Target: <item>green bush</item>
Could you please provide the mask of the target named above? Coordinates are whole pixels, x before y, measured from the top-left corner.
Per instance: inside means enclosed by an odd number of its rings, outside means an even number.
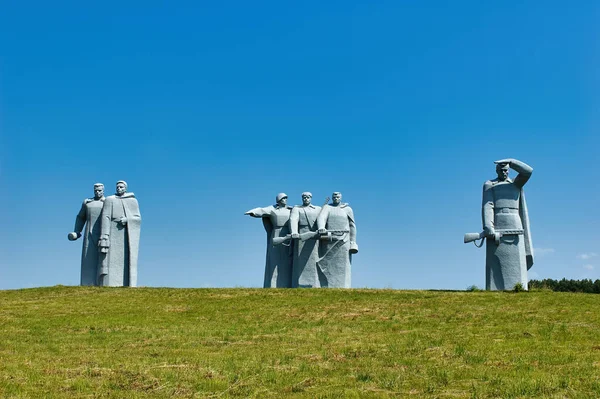
[[[522,292],[526,291],[522,283],[516,283],[513,289],[513,292],[519,293],[517,292]]]

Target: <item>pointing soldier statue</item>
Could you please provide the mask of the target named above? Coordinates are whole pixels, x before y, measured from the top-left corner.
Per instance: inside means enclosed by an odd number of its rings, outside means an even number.
[[[292,287],[292,261],[291,242],[283,243],[289,235],[289,221],[292,208],[287,205],[288,196],[284,193],[279,193],[276,197],[276,204],[261,208],[255,208],[248,211],[244,214],[257,218],[261,218],[265,229],[267,233],[267,246],[265,270],[264,283],[264,288],[287,288]]]

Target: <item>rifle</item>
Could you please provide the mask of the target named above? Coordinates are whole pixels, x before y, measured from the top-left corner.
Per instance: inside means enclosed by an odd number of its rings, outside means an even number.
[[[483,245],[486,235],[485,231],[479,233],[466,233],[464,236],[464,243],[474,242],[475,246],[479,248]],[[494,234],[494,238],[496,245],[499,245],[501,237],[508,235],[524,235],[524,229],[502,229],[500,230],[496,230]],[[479,245],[474,241],[481,240]]]
[[[318,235],[321,241],[343,241],[347,237],[346,234],[350,233],[350,230],[326,230]],[[355,243],[351,243],[349,250],[350,254],[354,254],[358,253],[358,247]],[[327,198],[325,204],[329,203],[328,202],[329,198]],[[321,212],[324,210],[322,208]]]
[[[351,232],[348,230],[329,230],[324,233],[321,233],[319,239],[325,241],[338,241],[342,239],[345,234]]]
[[[274,237],[273,240],[273,245],[280,245],[286,242],[291,240],[291,234],[287,234],[286,236],[280,237]],[[317,232],[313,232],[312,231],[308,232],[299,234],[299,240],[301,241],[305,241],[309,239],[313,238],[319,233]]]

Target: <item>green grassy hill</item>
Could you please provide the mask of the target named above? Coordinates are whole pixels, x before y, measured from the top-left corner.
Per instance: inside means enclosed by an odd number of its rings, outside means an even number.
[[[212,397],[308,398],[415,397],[482,397],[600,397],[600,295],[543,292],[517,293],[360,290],[191,289],[54,287],[0,292],[0,397],[104,397],[125,398]]]

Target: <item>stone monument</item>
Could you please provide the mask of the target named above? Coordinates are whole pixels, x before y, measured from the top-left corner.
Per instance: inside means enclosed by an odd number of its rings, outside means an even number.
[[[512,290],[518,282],[526,290],[528,282],[527,271],[533,266],[533,248],[531,240],[529,218],[523,188],[531,176],[533,170],[529,165],[515,159],[504,159],[495,162],[497,178],[485,182],[483,186],[482,211],[483,232],[466,234],[464,241],[469,242],[482,239],[479,247],[483,246],[483,242],[487,237],[486,250],[486,290]],[[515,170],[518,174],[514,180],[509,179],[509,169]]]
[[[356,241],[356,228],[353,211],[349,205],[341,202],[342,195],[339,191],[332,194],[332,203],[324,206],[317,219],[317,225],[320,236],[318,268],[320,272],[320,284],[322,287],[339,288],[350,288],[351,284],[351,262],[352,254],[358,253],[358,247]]]
[[[290,217],[290,222],[291,238],[294,239],[293,246],[293,260],[292,287],[320,287],[319,277],[317,267],[317,262],[319,258],[318,251],[318,236],[316,222],[322,207],[311,205],[312,195],[309,191],[302,194],[302,205],[293,207]]]
[[[264,284],[264,288],[285,288],[292,287],[292,257],[293,241],[289,239],[289,221],[292,208],[286,204],[288,198],[285,193],[281,193],[276,196],[276,204],[262,208],[255,208],[248,211],[244,214],[257,218],[261,218],[267,234],[267,245]]]
[[[137,286],[137,269],[141,219],[138,201],[133,193],[127,192],[127,183],[119,180],[116,185],[116,194],[105,199],[101,217],[101,236],[99,244],[100,251],[106,254],[101,265],[98,282],[102,286]]]
[[[101,229],[101,222],[100,217],[105,200],[104,193],[104,184],[98,183],[93,185],[94,191],[94,197],[85,199],[77,216],[75,222],[74,231],[68,234],[68,240],[74,241],[81,237],[83,230],[83,244],[81,260],[81,271],[80,284],[83,286],[93,286],[98,285],[98,281],[99,265],[105,255],[98,251],[98,243],[100,239]]]

